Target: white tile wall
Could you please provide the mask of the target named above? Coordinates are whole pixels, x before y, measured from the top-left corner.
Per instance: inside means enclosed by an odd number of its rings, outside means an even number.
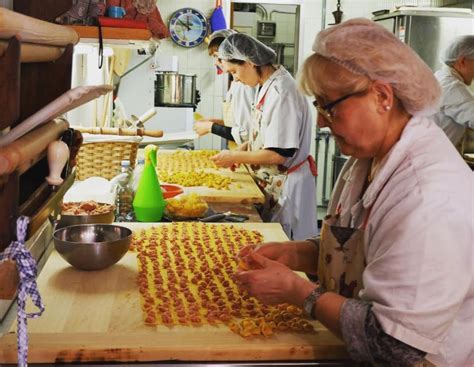
[[[197,75],[197,88],[201,95],[201,100],[196,110],[205,117],[214,118],[222,118],[222,103],[224,96],[224,77],[216,75],[215,69],[212,58],[207,54],[207,45],[204,43],[194,48],[189,49],[178,46],[169,39],[161,41],[157,52],[169,55],[174,55],[178,56],[179,68],[180,73]],[[158,0],[157,5],[165,23],[168,23],[170,16],[177,10],[183,7],[192,7],[202,12],[206,17],[210,17],[215,7],[215,0]],[[195,142],[197,147],[204,149],[220,149],[221,145],[221,138],[214,139],[210,136],[206,136]]]

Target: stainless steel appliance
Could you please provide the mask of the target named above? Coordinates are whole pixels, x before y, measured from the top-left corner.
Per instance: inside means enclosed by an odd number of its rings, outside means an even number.
[[[474,26],[474,15],[470,9],[454,8],[401,8],[393,12],[373,17],[373,20],[379,23],[392,32],[401,40],[410,46],[427,64],[434,71],[441,68],[440,56],[444,50],[456,36],[468,34],[473,34]]]
[[[155,106],[166,106],[175,107],[179,106],[188,107],[195,107],[199,101],[199,94],[196,88],[196,75],[180,74],[173,72],[157,72],[155,82]]]

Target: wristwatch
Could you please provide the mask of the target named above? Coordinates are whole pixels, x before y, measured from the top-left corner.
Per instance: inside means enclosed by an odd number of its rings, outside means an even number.
[[[304,310],[306,314],[310,317],[315,320],[316,318],[315,311],[315,306],[317,301],[325,291],[324,290],[322,286],[318,283],[317,283],[315,289],[305,298],[304,303]]]

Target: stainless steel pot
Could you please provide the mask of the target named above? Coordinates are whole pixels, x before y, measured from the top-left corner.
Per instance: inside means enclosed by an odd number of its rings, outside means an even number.
[[[194,106],[197,104],[196,75],[179,74],[174,72],[156,72],[155,89],[155,106]]]

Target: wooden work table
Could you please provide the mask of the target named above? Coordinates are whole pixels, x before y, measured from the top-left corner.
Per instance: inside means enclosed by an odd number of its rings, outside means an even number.
[[[257,337],[247,339],[233,333],[224,325],[213,326],[203,325],[198,327],[184,326],[147,326],[143,323],[140,296],[136,284],[137,262],[135,253],[129,252],[115,265],[102,271],[90,272],[76,270],[67,263],[53,250],[38,278],[38,286],[46,308],[41,318],[28,320],[29,344],[28,363],[102,362],[142,362],[151,361],[164,363],[172,361],[224,361],[232,363],[237,361],[273,363],[290,360],[294,365],[304,361],[329,360],[348,360],[343,343],[319,323],[314,321],[315,333],[278,333],[269,338]],[[0,338],[0,364],[16,363],[16,336],[14,327]],[[267,240],[285,240],[286,237],[279,224],[261,223],[238,224],[247,229],[258,229]],[[147,228],[147,224],[130,223],[125,225],[133,229]]]
[[[230,212],[237,214],[246,215],[250,217],[247,223],[256,223],[263,222],[258,212],[253,204],[241,204],[223,203],[219,203],[215,202],[213,203],[209,203],[210,208],[217,213],[221,213]]]
[[[195,168],[195,170],[201,171],[225,177],[230,178],[231,182],[228,189],[218,189],[205,186],[184,186],[184,191],[186,194],[195,193],[207,202],[212,203],[251,204],[263,204],[265,200],[264,194],[254,181],[247,169],[242,166],[233,171],[229,169],[219,168]],[[175,154],[179,151],[173,150],[160,150],[157,154],[157,162],[171,155]],[[198,152],[200,151],[180,151],[184,155]],[[184,172],[176,168],[168,172],[169,175],[175,172]],[[166,168],[161,168],[159,162],[157,166],[158,171],[162,169],[166,171]],[[172,182],[166,182],[161,178],[160,183],[174,183]],[[189,168],[185,172],[189,171]]]

